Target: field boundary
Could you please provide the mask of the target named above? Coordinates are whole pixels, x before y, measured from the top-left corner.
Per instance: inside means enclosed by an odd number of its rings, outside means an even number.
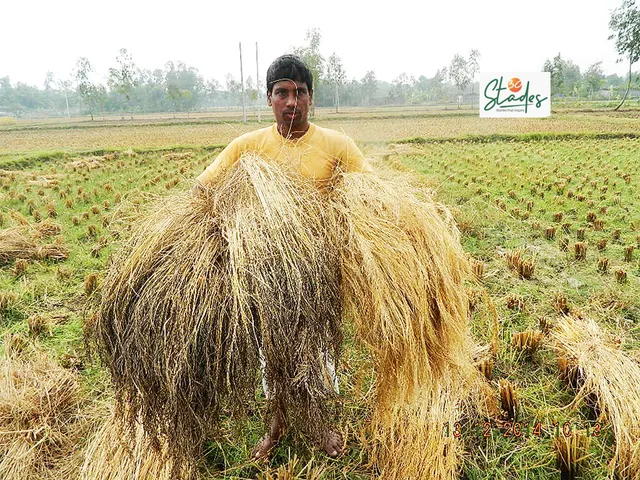
[[[120,120],[87,122],[67,124],[61,123],[43,124],[13,125],[0,127],[0,132],[66,130],[75,130],[105,128],[159,127],[178,126],[241,124],[271,125],[276,119],[266,118],[261,123],[254,119],[243,122],[241,118],[190,120],[162,120],[155,122],[142,118],[138,120]],[[420,118],[478,117],[477,112],[465,112],[456,113],[420,113],[368,115],[342,115],[338,114],[334,116],[325,115],[309,119],[314,122],[336,121],[381,120],[407,119]]]
[[[582,133],[564,132],[536,132],[538,133],[516,134],[498,134],[476,135],[467,135],[460,137],[415,137],[394,141],[388,141],[387,144],[431,144],[463,142],[472,143],[524,142],[551,141],[574,140],[602,140],[625,139],[635,139],[640,138],[640,133],[634,132],[612,132],[606,133],[586,132]]]
[[[87,156],[101,156],[112,153],[117,153],[132,152],[136,154],[159,153],[187,150],[196,150],[202,152],[209,152],[225,148],[227,144],[216,144],[212,145],[177,145],[166,147],[138,148],[103,148],[90,150],[76,151],[60,151],[38,152],[34,154],[24,154],[20,155],[12,154],[0,154],[0,168],[11,167],[17,169],[23,169],[34,165],[41,162]],[[3,157],[10,157],[10,159],[3,159]]]

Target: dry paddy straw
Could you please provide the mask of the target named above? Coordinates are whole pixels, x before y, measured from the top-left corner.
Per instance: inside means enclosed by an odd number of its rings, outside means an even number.
[[[17,258],[44,260],[42,259],[63,260],[68,257],[68,249],[62,245],[57,243],[46,245],[40,245],[26,236],[22,227],[14,227],[0,231],[0,265],[8,263]]]
[[[566,317],[561,319],[552,333],[558,353],[564,358],[563,363],[569,368],[578,369],[579,374],[565,371],[564,375],[573,378],[572,382],[579,388],[575,403],[583,399],[597,398],[597,408],[612,426],[616,441],[615,458],[611,465],[621,479],[640,479],[640,432],[637,428],[640,424],[640,388],[637,383],[640,376],[640,365],[621,350],[600,328],[592,319],[580,320]]]
[[[373,355],[377,377],[371,426],[371,455],[384,479],[457,478],[462,447],[457,439],[442,437],[443,426],[460,418],[484,380],[473,364],[467,319],[468,300],[461,282],[469,277],[469,268],[448,213],[394,173],[389,175],[344,174],[334,179],[333,187],[324,189],[255,156],[247,156],[200,195],[180,194],[153,208],[148,221],[141,225],[105,280],[96,327],[97,344],[116,384],[117,416],[123,419],[132,440],[141,421],[150,444],[161,453],[163,443],[175,469],[195,464],[205,437],[214,435],[220,412],[227,408],[240,416],[253,400],[262,356],[265,360],[269,409],[284,405],[290,426],[317,441],[332,422],[335,398],[324,358],[340,359],[342,318],[352,319],[361,340]]]
[[[0,359],[0,477],[4,480],[39,480],[51,478],[77,478],[77,459],[73,454],[87,428],[81,413],[82,404],[79,384],[75,375],[55,364],[43,354],[30,351],[28,344],[18,349],[10,338],[5,338],[5,349],[12,350]],[[18,350],[24,350],[23,355],[19,354]]]
[[[106,415],[107,419],[95,434],[84,450],[84,462],[82,466],[80,480],[178,480],[193,478],[193,472],[186,471],[178,472],[172,472],[172,463],[166,456],[167,451],[166,444],[162,445],[159,452],[150,446],[141,426],[139,426],[133,439],[123,433],[123,426],[118,418],[111,411],[111,415]]]

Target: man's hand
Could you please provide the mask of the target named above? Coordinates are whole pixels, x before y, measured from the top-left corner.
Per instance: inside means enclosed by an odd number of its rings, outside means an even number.
[[[205,189],[203,185],[198,182],[197,181],[193,187],[192,186],[191,193],[193,194],[204,193],[205,191]]]

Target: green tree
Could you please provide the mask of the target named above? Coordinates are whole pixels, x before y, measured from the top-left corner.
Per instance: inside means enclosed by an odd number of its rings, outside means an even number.
[[[118,64],[118,68],[109,68],[108,81],[107,81],[109,88],[124,97],[128,106],[132,109],[132,94],[135,87],[139,84],[140,78],[140,74],[139,70],[133,61],[131,54],[123,47],[116,58]]]
[[[389,102],[397,104],[404,104],[408,95],[410,87],[410,80],[406,73],[403,72],[395,78],[392,82],[392,86],[388,94]]]
[[[53,72],[49,71],[48,70],[45,76],[44,85],[46,91],[52,90],[55,83],[54,76]]]
[[[241,83],[235,79],[231,73],[228,73],[225,78],[225,85],[228,99],[231,105],[236,106],[241,103],[241,99],[240,95],[242,87]]]
[[[557,96],[578,95],[583,78],[579,66],[570,60],[563,60],[559,52],[558,55],[551,60],[547,59],[543,66],[543,71],[551,73],[551,92],[552,96]]]
[[[365,100],[368,105],[371,105],[376,92],[378,88],[378,82],[375,75],[375,71],[367,71],[361,82]]]
[[[66,80],[58,80],[57,83],[60,89],[63,90],[64,94],[66,109],[67,114],[67,118],[70,118],[69,95],[69,89],[70,91],[72,85],[72,81],[68,79]]]
[[[475,99],[475,83],[473,82],[475,75],[479,72],[480,68],[479,63],[480,53],[477,49],[472,49],[469,55],[469,59],[467,61],[467,68],[471,83],[472,87],[472,99]]]
[[[166,63],[165,85],[167,96],[172,106],[173,111],[191,111],[200,97],[204,92],[204,81],[196,68],[188,67],[184,63],[179,61],[175,65],[172,61]]]
[[[293,53],[301,58],[306,65],[311,70],[313,79],[314,91],[314,97],[317,97],[315,90],[319,87],[324,68],[324,59],[319,50],[320,46],[321,34],[318,28],[307,30],[305,37],[306,45],[301,47],[297,47],[293,48]],[[315,115],[315,101],[311,108],[311,116]]]
[[[251,102],[255,104],[258,99],[258,91],[257,87],[254,83],[253,79],[250,74],[245,81],[245,90],[247,97]]]
[[[621,6],[613,11],[609,24],[609,28],[615,32],[608,38],[615,40],[615,46],[618,54],[627,58],[629,63],[628,82],[626,91],[620,103],[614,110],[618,110],[625,102],[631,87],[632,79],[632,65],[640,59],[640,11],[635,4],[635,0],[624,0]]]
[[[602,69],[602,61],[594,63],[588,67],[583,76],[584,82],[586,85],[590,96],[592,96],[598,92],[605,83],[605,78],[604,73]]]
[[[222,93],[222,89],[220,84],[216,79],[212,79],[207,81],[204,88],[205,95],[210,106],[214,106],[220,100]]]
[[[437,70],[435,75],[429,81],[429,85],[428,89],[429,97],[433,100],[439,100],[443,98],[445,94],[446,81],[448,77],[448,71],[447,67],[444,67],[438,70]]]
[[[106,97],[106,92],[104,86],[92,83],[90,79],[90,74],[94,71],[87,57],[80,57],[76,63],[75,76],[78,94],[81,98],[84,104],[88,107],[92,122],[94,119],[94,112],[103,104]]]
[[[548,59],[545,62],[543,66],[543,72],[550,72],[551,82],[551,96],[562,94],[565,88],[564,62],[559,52],[558,54],[552,61]]]
[[[336,114],[338,113],[340,104],[339,89],[345,83],[346,75],[342,62],[335,52],[328,58],[326,75],[329,83],[334,86],[335,90],[334,102]]]
[[[19,101],[19,99],[15,90],[11,84],[9,76],[0,77],[0,110],[6,110],[12,113],[17,117],[21,117],[23,113],[23,108]]]
[[[478,50],[473,49],[470,52],[468,59],[461,55],[457,54],[453,57],[448,70],[450,80],[455,86],[459,93],[458,98],[458,109],[461,105],[461,99],[466,89],[473,80],[475,75],[479,70],[479,60],[480,54]],[[472,88],[472,95],[474,92]]]

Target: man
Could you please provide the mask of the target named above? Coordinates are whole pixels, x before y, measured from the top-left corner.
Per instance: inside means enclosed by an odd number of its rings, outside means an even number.
[[[313,82],[311,72],[297,56],[285,55],[276,59],[270,66],[267,72],[267,104],[272,107],[276,121],[274,125],[245,134],[234,140],[228,145],[197,179],[200,184],[207,184],[222,171],[228,168],[246,152],[250,151],[258,154],[264,158],[293,167],[302,175],[323,184],[331,178],[338,167],[345,171],[368,172],[372,170],[351,138],[336,131],[320,127],[309,122],[308,113],[313,100]]]
[[[331,179],[338,168],[347,172],[370,172],[371,168],[352,139],[336,131],[320,127],[309,122],[308,113],[313,100],[313,82],[311,72],[297,56],[285,55],[276,59],[267,70],[267,104],[272,107],[276,122],[271,126],[245,134],[232,141],[205,170],[197,179],[199,185],[205,185],[231,166],[246,152],[253,152],[268,160],[273,161],[292,169],[322,187]],[[269,430],[256,446],[253,453],[255,458],[265,457],[277,443],[284,430],[284,411],[277,409],[272,419]],[[326,431],[323,448],[328,455],[334,457],[340,454],[343,448],[343,441],[336,432]],[[329,363],[330,370],[334,367]]]

